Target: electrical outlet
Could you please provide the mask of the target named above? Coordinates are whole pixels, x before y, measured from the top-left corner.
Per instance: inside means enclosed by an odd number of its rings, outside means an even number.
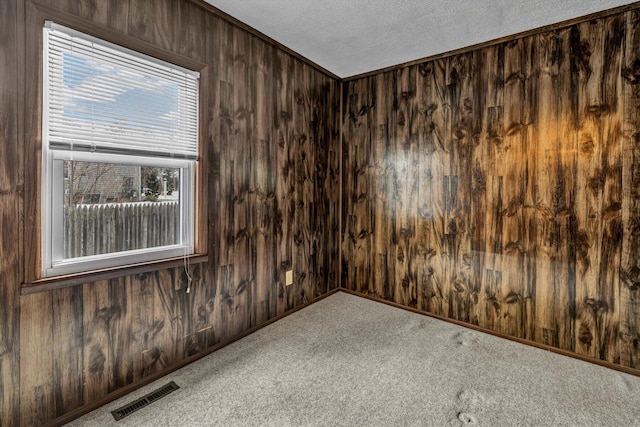
[[[289,286],[293,284],[293,272],[292,270],[288,270],[287,272],[286,270],[286,279],[285,277],[286,283],[285,281],[286,286]]]

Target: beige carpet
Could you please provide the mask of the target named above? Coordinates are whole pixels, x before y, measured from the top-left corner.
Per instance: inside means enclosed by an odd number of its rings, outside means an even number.
[[[640,426],[640,378],[478,332],[340,292],[279,321],[164,378],[89,414],[71,424],[77,426],[350,426],[561,426]],[[109,412],[172,380],[182,388],[117,423]]]

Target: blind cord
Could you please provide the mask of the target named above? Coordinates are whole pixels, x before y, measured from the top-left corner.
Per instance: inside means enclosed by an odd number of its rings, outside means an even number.
[[[188,256],[187,254],[188,250],[185,246],[183,260],[184,267],[184,271],[186,275],[187,279],[187,286],[185,291],[188,295],[190,292],[191,284],[193,279],[192,278],[188,264],[187,260]]]
[[[191,275],[190,270],[188,263],[188,257],[189,245],[184,245],[183,262],[183,266],[185,274],[187,278],[187,282],[186,293],[189,294],[190,292],[192,281],[193,280]],[[184,197],[186,196],[186,192],[184,190],[184,177],[182,173],[180,175],[180,197],[182,200],[182,202],[185,202]],[[191,229],[192,218],[186,218],[187,229]],[[184,233],[184,228],[181,234],[186,235],[190,233]]]

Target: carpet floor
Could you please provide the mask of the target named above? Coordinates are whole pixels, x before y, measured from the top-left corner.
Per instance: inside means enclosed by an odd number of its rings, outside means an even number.
[[[339,292],[264,328],[165,377],[72,422],[72,426],[457,426],[473,425],[494,426],[640,426],[640,378],[486,334],[344,293]],[[117,422],[109,412],[173,380],[182,388]]]

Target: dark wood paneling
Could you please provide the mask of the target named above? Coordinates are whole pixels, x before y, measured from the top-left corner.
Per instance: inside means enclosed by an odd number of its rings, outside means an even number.
[[[526,191],[535,180],[527,175],[532,163],[524,137],[526,128],[523,124],[526,105],[524,102],[527,78],[525,69],[530,53],[526,40],[519,39],[504,45],[504,67],[503,71],[504,81],[504,133],[501,145],[497,151],[498,177],[502,178],[503,190],[502,197],[494,212],[504,212],[503,218],[501,240],[499,244],[501,251],[499,258],[501,277],[504,285],[501,290],[503,298],[496,299],[503,301],[499,311],[502,315],[502,331],[515,337],[524,337],[526,328],[527,308],[526,303],[527,285],[530,271],[525,268],[525,260],[530,254],[528,241],[530,221],[526,220],[527,206],[532,207],[536,195]]]
[[[51,352],[58,356],[53,360],[54,390],[54,401],[56,414],[65,413],[82,405],[84,400],[84,383],[85,379],[83,353],[84,330],[83,317],[83,296],[82,287],[71,287],[53,292],[51,296],[51,317],[47,320],[53,325],[57,325],[52,329],[52,338],[53,344]],[[47,327],[42,324],[43,330]]]
[[[342,84],[338,85],[333,84],[330,80],[326,80],[326,84],[330,86],[330,104],[328,104],[325,120],[329,127],[326,131],[330,133],[327,146],[325,150],[327,154],[327,176],[325,180],[325,191],[328,197],[328,220],[326,232],[328,236],[325,245],[326,258],[327,287],[331,290],[340,287],[341,281],[340,273],[341,269],[340,260],[341,248],[340,250],[341,232],[340,228],[342,215],[341,207],[342,203],[342,172],[341,167],[342,163],[341,148],[342,128],[341,124],[342,120],[341,114],[342,108]]]
[[[272,125],[275,117],[274,105],[275,87],[273,77],[275,73],[274,66],[275,49],[255,38],[251,40],[255,60],[252,68],[255,75],[253,104],[257,106],[254,125],[256,130],[255,165],[251,172],[252,198],[256,206],[256,233],[255,237],[256,263],[255,267],[256,275],[252,298],[256,305],[255,316],[252,320],[253,325],[261,324],[276,313],[277,275],[277,240],[275,231],[276,219],[276,176],[271,173],[276,167],[277,152]],[[263,262],[256,262],[259,258]]]
[[[83,369],[85,385],[83,389],[83,402],[92,402],[108,394],[113,385],[113,370],[110,369],[112,362],[109,346],[111,332],[112,320],[119,313],[109,304],[109,281],[106,280],[84,285],[82,302],[83,314],[83,346],[82,350],[83,360]]]
[[[343,110],[343,285],[348,289],[466,323],[631,368],[638,367],[637,226],[637,162],[636,41],[637,12],[617,14],[385,72],[345,82]]]
[[[418,188],[416,177],[418,171],[417,162],[417,136],[416,127],[418,118],[416,100],[416,67],[409,67],[397,71],[395,84],[394,103],[397,107],[393,119],[396,132],[395,147],[396,152],[395,185],[395,220],[393,232],[396,244],[394,257],[397,261],[394,280],[395,286],[394,295],[397,302],[412,307],[417,304],[417,292],[415,278],[411,273],[413,253],[413,244],[415,240],[415,216],[410,213],[416,211],[416,199]]]
[[[176,43],[174,50],[181,55],[193,58],[203,62],[211,63],[207,61],[209,54],[207,44],[209,40],[209,33],[202,33],[203,29],[207,28],[208,14],[202,13],[201,9],[191,3],[182,1],[177,2],[177,11],[179,18],[173,18],[171,25],[175,26],[175,31]]]
[[[20,395],[20,416],[9,421],[8,425],[42,425],[56,417],[54,371],[53,364],[54,359],[53,355],[54,343],[53,339],[54,329],[51,324],[53,318],[52,297],[48,292],[21,297],[20,332],[22,338],[26,337],[29,339],[20,339],[20,380],[18,384],[12,384],[12,388],[19,389]]]
[[[20,252],[21,226],[19,220],[21,213],[22,176],[19,167],[22,157],[18,140],[20,131],[18,117],[19,93],[17,89],[22,81],[18,64],[20,37],[19,31],[25,27],[21,24],[20,1],[10,0],[0,4],[0,47],[0,306],[0,374],[0,426],[9,426],[18,419],[19,409],[19,390],[18,386],[20,373],[19,322],[19,284],[21,272]]]
[[[54,1],[11,1],[1,3],[2,21],[8,23],[0,28],[2,130],[0,139],[2,186],[0,197],[3,214],[0,266],[3,278],[0,295],[7,309],[0,312],[0,425],[42,425],[68,413],[73,413],[175,367],[336,288],[339,250],[337,227],[340,196],[336,183],[339,178],[339,82],[190,1]],[[204,64],[202,141],[206,144],[200,177],[207,195],[199,228],[209,234],[198,241],[208,253],[208,262],[191,264],[187,272],[178,264],[144,268],[119,277],[95,276],[92,283],[48,283],[19,297],[21,283],[39,280],[40,198],[41,25],[43,15],[56,16],[77,26],[155,52],[165,57],[175,53],[194,64]],[[21,243],[21,203],[23,175],[28,196],[25,202],[25,250]],[[295,268],[295,285],[285,288],[285,271]],[[17,50],[19,29],[26,26],[25,50]],[[18,85],[20,64],[26,64],[28,84]],[[26,144],[19,150],[20,123],[24,123]],[[24,4],[26,19],[18,16]],[[25,99],[25,108],[19,108],[19,99]],[[21,260],[28,269],[23,275]]]
[[[21,60],[30,66],[25,65],[25,81],[19,89],[24,97],[23,123],[24,129],[24,163],[30,167],[23,166],[24,182],[25,189],[39,189],[42,181],[41,172],[41,165],[42,151],[39,145],[42,138],[41,120],[42,106],[40,100],[42,96],[42,73],[37,71],[42,68],[42,31],[36,32],[30,29],[41,27],[38,10],[27,0],[20,0],[25,10],[24,24],[25,28],[23,35],[25,42]],[[40,266],[42,262],[41,250],[26,250],[26,248],[39,248],[41,240],[41,224],[39,191],[25,191],[25,196],[23,201],[24,211],[24,247],[20,255],[25,271],[22,281],[29,282],[40,278],[35,266]]]
[[[624,133],[622,163],[622,254],[620,264],[620,364],[640,369],[640,184],[640,134],[638,130],[640,126],[640,10],[626,13],[626,34],[622,76],[624,118],[623,129]]]
[[[61,10],[65,10],[86,20],[116,30],[126,35],[129,21],[130,2],[117,0],[85,0],[81,1],[73,0],[63,0],[58,2],[56,6]]]
[[[417,152],[416,156],[418,193],[417,198],[417,211],[414,243],[413,247],[412,272],[415,276],[417,300],[416,309],[435,312],[439,310],[439,301],[441,296],[441,278],[434,267],[438,261],[435,242],[434,215],[434,200],[437,196],[434,192],[434,179],[433,170],[431,166],[437,147],[438,140],[434,121],[437,108],[435,101],[436,89],[434,74],[434,63],[417,66],[416,98],[418,105]],[[378,113],[383,116],[383,110]]]
[[[576,298],[578,320],[576,350],[595,357],[616,362],[620,359],[619,337],[620,329],[620,273],[623,229],[622,224],[622,188],[623,182],[622,165],[624,101],[622,82],[622,67],[626,27],[626,15],[617,15],[602,20],[578,26],[575,31],[575,44],[580,36],[575,68],[579,71],[579,105],[578,164],[585,169],[578,171],[578,177],[583,179],[578,188],[578,202],[585,205],[576,211],[583,215],[577,235],[577,291],[581,293]],[[585,242],[595,241],[600,243],[586,246]]]
[[[294,87],[293,58],[278,51],[273,61],[276,67],[275,98],[275,130],[274,139],[277,147],[276,158],[277,179],[275,196],[276,210],[275,232],[278,240],[277,247],[277,314],[283,313],[292,306],[292,286],[285,286],[286,272],[292,267],[293,241],[293,225],[292,216],[295,208],[294,195],[294,170],[291,155],[294,145],[292,130],[293,114],[293,99],[291,95]]]
[[[184,22],[180,22],[180,15],[178,12],[178,6],[180,2],[172,0],[156,0],[152,1],[144,0],[128,0],[129,4],[128,23],[127,31],[129,35],[174,52],[177,50],[178,41],[175,36],[178,27],[184,30]],[[184,43],[189,47],[191,40],[187,39]],[[177,21],[178,25],[174,25]]]

